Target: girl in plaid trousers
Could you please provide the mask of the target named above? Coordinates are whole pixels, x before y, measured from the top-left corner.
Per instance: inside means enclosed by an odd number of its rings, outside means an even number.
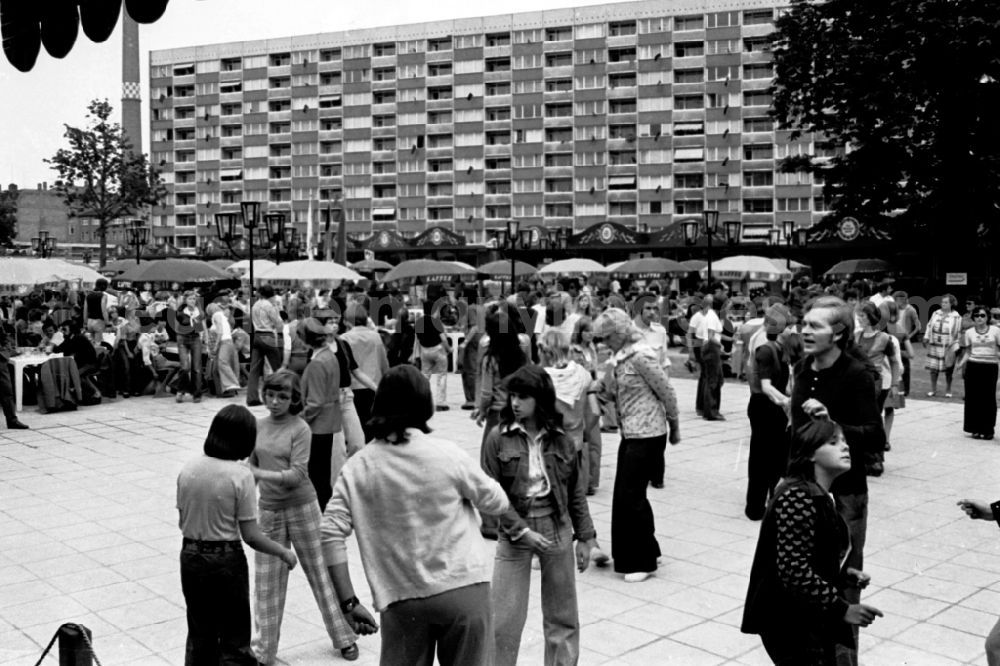
[[[325,566],[319,538],[320,514],[316,493],[308,475],[311,434],[309,426],[297,414],[303,409],[298,375],[286,370],[272,374],[264,384],[264,403],[270,415],[259,420],[255,449],[250,459],[251,469],[259,484],[259,508],[261,529],[274,541],[295,549],[321,613],[328,633],[334,645],[346,660],[356,660],[359,654],[355,635],[337,605],[331,579]],[[262,554],[255,559],[255,613],[257,629],[252,646],[258,661],[263,664],[272,664],[276,656],[287,589],[288,567],[278,558]]]

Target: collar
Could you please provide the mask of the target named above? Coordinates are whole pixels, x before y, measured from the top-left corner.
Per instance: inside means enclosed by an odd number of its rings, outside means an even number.
[[[624,347],[614,354],[608,359],[608,365],[613,368],[632,357],[637,351],[635,343],[627,343]]]
[[[520,423],[515,421],[515,422],[501,424],[500,429],[501,434],[523,434],[526,438],[530,436],[526,429]],[[543,430],[539,431],[538,439],[543,439],[545,434],[554,433],[563,433],[562,428],[555,428],[551,430]]]

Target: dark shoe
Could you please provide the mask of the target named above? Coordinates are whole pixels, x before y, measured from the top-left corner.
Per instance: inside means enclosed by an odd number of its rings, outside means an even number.
[[[971,436],[974,439],[981,439],[983,438],[981,434],[979,433],[972,433]]]
[[[470,402],[466,402],[468,403],[464,403],[461,407],[462,410],[468,410],[466,411],[472,410],[476,407],[475,406],[474,404]]]
[[[126,399],[127,399],[131,397],[131,393],[127,392],[122,392],[120,395],[121,398]]]
[[[879,462],[875,462],[867,466],[867,475],[875,477],[880,477],[884,472],[884,467],[883,463]]]
[[[595,489],[589,489],[586,491],[586,495],[588,496],[592,496],[596,495],[597,490]]]
[[[448,405],[437,405],[435,408],[436,411],[447,411],[450,409]]]
[[[220,397],[225,398],[229,398],[234,397],[237,395],[237,391],[234,389],[230,389],[221,393]]]
[[[652,482],[651,481],[650,486],[655,489],[664,489],[664,482],[660,481],[661,482]]]
[[[724,415],[718,414],[712,415],[707,415],[702,418],[708,421],[725,421],[726,419]]]
[[[28,425],[16,419],[7,422],[7,429],[30,429]]]
[[[614,433],[618,432],[618,428],[614,426],[602,426],[600,430],[603,433]]]
[[[753,510],[747,507],[744,512],[747,518],[752,521],[760,521],[764,516],[765,511],[759,510]]]
[[[350,661],[354,661],[358,659],[360,651],[356,643],[348,647],[341,649],[341,654],[344,659]]]
[[[884,451],[887,452],[891,451],[891,443],[887,440],[886,442]]]
[[[263,402],[258,400],[247,400],[246,405],[248,407],[254,407],[263,405]]]
[[[195,395],[193,398],[193,402],[195,403],[199,403],[202,401],[202,397],[199,393],[199,395]]]

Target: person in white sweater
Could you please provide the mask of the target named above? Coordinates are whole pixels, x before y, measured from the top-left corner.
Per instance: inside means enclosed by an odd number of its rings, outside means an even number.
[[[372,615],[357,599],[348,569],[345,539],[355,531],[363,565],[382,624],[381,664],[431,664],[436,653],[441,666],[494,663],[494,629],[490,602],[491,552],[480,535],[476,510],[493,516],[504,513],[511,506],[504,490],[453,442],[427,436],[434,406],[428,381],[413,365],[392,367],[380,382],[374,400],[370,425],[374,440],[349,460],[341,471],[322,519],[321,538],[325,558],[344,616],[358,634],[372,634],[379,629]]]

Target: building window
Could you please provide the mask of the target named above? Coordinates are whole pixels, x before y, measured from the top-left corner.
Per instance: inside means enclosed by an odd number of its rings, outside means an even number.
[[[680,173],[674,175],[674,185],[675,189],[703,189],[705,181],[703,173]]]
[[[392,90],[381,90],[372,92],[372,104],[384,104],[395,103],[396,99],[396,93]]]
[[[508,82],[487,82],[485,88],[485,95],[488,96],[509,95],[511,92],[511,84]]]
[[[565,143],[572,140],[573,128],[566,127],[564,128],[546,128],[544,138],[546,142],[556,142]]]
[[[560,192],[572,192],[572,178],[547,178],[545,181],[545,192],[551,193]]]
[[[609,36],[614,37],[632,35],[636,34],[636,21],[619,21],[609,23]]]
[[[678,42],[674,44],[674,55],[679,58],[700,56],[704,55],[704,42],[700,41],[689,41],[687,42]]]
[[[272,179],[282,179],[291,177],[291,168],[288,166],[276,166],[274,167],[270,167],[270,171],[269,176]]]
[[[453,219],[453,209],[450,207],[427,207],[427,220],[449,220]]]
[[[739,12],[732,11],[734,12],[721,12],[709,14],[707,26],[709,28],[720,28],[725,27],[738,26],[740,22],[740,16]]]
[[[384,42],[384,43],[373,44],[373,57],[391,56],[396,54],[396,47],[394,42]]]
[[[637,154],[635,150],[627,150],[625,151],[609,151],[609,165],[635,165],[637,162]]]
[[[699,147],[692,148],[674,148],[674,162],[687,162],[704,161],[704,149]]]
[[[545,92],[572,91],[572,79],[564,78],[559,79],[549,79],[545,81]]]
[[[500,58],[488,58],[485,62],[485,72],[505,72],[511,70],[511,62],[509,57],[502,57]]]
[[[704,28],[704,15],[691,15],[689,16],[679,16],[674,18],[674,31],[700,30]]]
[[[509,145],[511,142],[511,135],[510,131],[492,131],[490,132],[486,132],[485,137],[485,141],[486,145]]]
[[[278,54],[271,54],[269,58],[269,65],[272,67],[287,66],[291,64],[291,57],[290,53],[280,53]]]
[[[485,46],[490,47],[509,46],[511,42],[510,32],[503,32],[501,33],[493,33],[485,35]]]
[[[505,158],[485,158],[485,170],[505,170],[511,168],[511,162],[510,158],[503,157]]]
[[[430,63],[427,67],[427,73],[429,77],[446,76],[453,74],[453,68],[452,63],[448,62],[449,63]]]
[[[626,87],[634,87],[636,84],[636,77],[635,73],[627,72],[625,73],[618,73],[610,74],[608,78],[608,83],[611,89]]]
[[[550,203],[545,205],[545,217],[572,217],[573,213],[573,203]]]
[[[573,64],[573,57],[571,52],[557,52],[546,54],[545,61],[545,67],[558,67],[569,66]]]
[[[612,99],[609,103],[609,114],[636,113],[636,100],[633,98],[629,99]]]
[[[609,139],[620,139],[635,140],[636,136],[636,124],[615,124],[609,126]]]
[[[547,28],[545,31],[545,41],[551,42],[552,41],[562,41],[571,40],[573,37],[573,32],[571,27],[556,27],[554,28]]]
[[[391,81],[396,79],[396,71],[394,67],[386,67],[384,68],[374,68],[372,71],[372,81]]]
[[[452,41],[450,37],[443,37],[445,38],[429,39],[427,45],[427,49],[429,52],[452,51]]]
[[[767,8],[768,9],[746,10],[743,13],[743,21],[744,25],[752,25],[769,24],[773,22],[773,9]]]
[[[678,215],[692,215],[701,214],[704,209],[704,202],[701,200],[674,200],[674,213]]]
[[[772,198],[745,198],[743,201],[743,213],[769,213],[774,212],[774,204]]]
[[[612,48],[608,50],[608,62],[614,63],[621,62],[634,62],[636,59],[636,49],[633,47],[629,47],[625,48]]]
[[[674,82],[678,84],[697,83],[702,83],[704,80],[704,70],[701,68],[697,68],[693,69],[678,69],[674,71]]]
[[[220,65],[221,71],[240,71],[242,68],[242,59],[238,57],[234,58],[222,59]]]
[[[637,180],[635,176],[609,176],[608,181],[608,190],[636,190]]]
[[[503,106],[505,107],[487,107],[485,110],[485,119],[488,121],[499,121],[510,120],[511,116],[511,111],[510,107]]]
[[[545,105],[545,117],[569,117],[573,115],[572,103],[550,103]]]
[[[756,118],[745,118],[743,121],[743,131],[748,133],[757,132],[769,132],[773,131],[773,119],[766,117],[760,117]]]
[[[637,209],[637,204],[633,201],[611,201],[609,204],[609,216],[632,216],[636,215]]]
[[[745,171],[743,174],[743,187],[764,187],[773,185],[773,171],[767,170],[765,171]]]
[[[772,93],[765,91],[747,91],[743,93],[743,106],[747,107],[754,106],[770,106],[772,102]]]
[[[431,172],[453,171],[453,163],[451,159],[429,159],[427,162],[427,169]]]
[[[773,159],[773,144],[748,144],[743,146],[743,160],[754,160]]]
[[[749,37],[743,39],[743,48],[744,52],[766,52],[771,50],[771,39],[768,37]]]

